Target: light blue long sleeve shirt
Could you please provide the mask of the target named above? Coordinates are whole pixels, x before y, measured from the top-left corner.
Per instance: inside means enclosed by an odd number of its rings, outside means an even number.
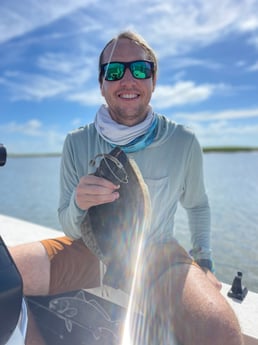
[[[158,114],[158,130],[155,141],[142,150],[127,155],[136,161],[150,192],[152,211],[151,227],[148,236],[148,241],[159,242],[167,242],[174,238],[174,218],[179,201],[187,212],[192,244],[195,253],[195,259],[209,259],[211,255],[210,244],[210,210],[204,184],[203,174],[202,151],[198,141],[191,130],[175,123]],[[94,172],[95,168],[89,165],[90,160],[100,153],[109,153],[112,148],[110,144],[102,139],[97,132],[93,123],[68,134],[64,143],[60,174],[60,197],[58,213],[61,225],[66,235],[76,239],[81,237],[80,226],[87,211],[83,211],[75,204],[75,190],[81,177]]]

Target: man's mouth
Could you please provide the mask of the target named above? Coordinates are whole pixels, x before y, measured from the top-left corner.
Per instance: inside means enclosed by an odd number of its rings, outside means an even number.
[[[135,93],[122,93],[118,95],[120,97],[118,98],[130,100],[132,99],[135,99],[139,97],[139,94]]]

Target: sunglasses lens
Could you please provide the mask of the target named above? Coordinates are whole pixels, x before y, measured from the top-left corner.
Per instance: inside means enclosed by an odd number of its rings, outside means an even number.
[[[133,62],[130,67],[131,71],[133,75],[136,79],[147,79],[151,77],[152,73],[152,66],[150,62],[146,61],[136,61],[138,62]]]
[[[140,60],[139,61],[127,62],[126,63],[120,62],[112,62],[105,64],[104,64],[100,67],[102,68],[101,72],[105,79],[105,80],[110,81],[114,81],[122,79],[124,75],[126,67],[127,68],[129,68],[134,78],[139,79],[147,79],[151,77],[152,76],[153,68],[153,63],[148,61]]]
[[[108,81],[112,81],[119,80],[123,77],[125,68],[124,64],[115,62],[113,64],[111,61],[111,63],[104,65],[104,75],[106,80]]]

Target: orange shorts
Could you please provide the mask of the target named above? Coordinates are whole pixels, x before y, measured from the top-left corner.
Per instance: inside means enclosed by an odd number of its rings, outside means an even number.
[[[161,243],[151,244],[145,248],[144,256],[143,263],[142,261],[143,266],[142,270],[145,283],[149,288],[166,272],[173,267],[187,264],[188,265],[194,265],[199,267],[198,265],[186,251],[175,239],[171,241],[166,243]],[[177,268],[180,269],[180,267]]]
[[[100,285],[100,269],[99,260],[85,245],[82,239],[73,240],[65,236],[64,237],[42,240],[41,242],[45,248],[50,258],[50,287],[49,294],[55,294],[75,290],[82,288],[92,288]],[[148,285],[152,285],[164,273],[170,268],[182,264],[193,264],[198,266],[184,249],[179,245],[177,241],[171,241],[170,243],[150,245],[145,248],[143,255],[143,278]]]
[[[100,285],[100,274],[99,259],[87,248],[82,240],[72,240],[71,238],[64,236],[64,237],[42,240],[41,242],[45,248],[50,259],[50,283],[49,294],[56,294],[76,290],[82,288],[92,288]]]

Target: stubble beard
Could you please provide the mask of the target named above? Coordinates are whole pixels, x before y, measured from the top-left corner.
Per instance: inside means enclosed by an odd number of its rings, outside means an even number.
[[[139,106],[134,109],[129,110],[125,110],[125,109],[120,107],[116,107],[112,110],[111,111],[111,115],[112,119],[120,124],[128,126],[133,126],[143,121],[146,117],[148,113],[149,107],[147,107],[143,105]]]

